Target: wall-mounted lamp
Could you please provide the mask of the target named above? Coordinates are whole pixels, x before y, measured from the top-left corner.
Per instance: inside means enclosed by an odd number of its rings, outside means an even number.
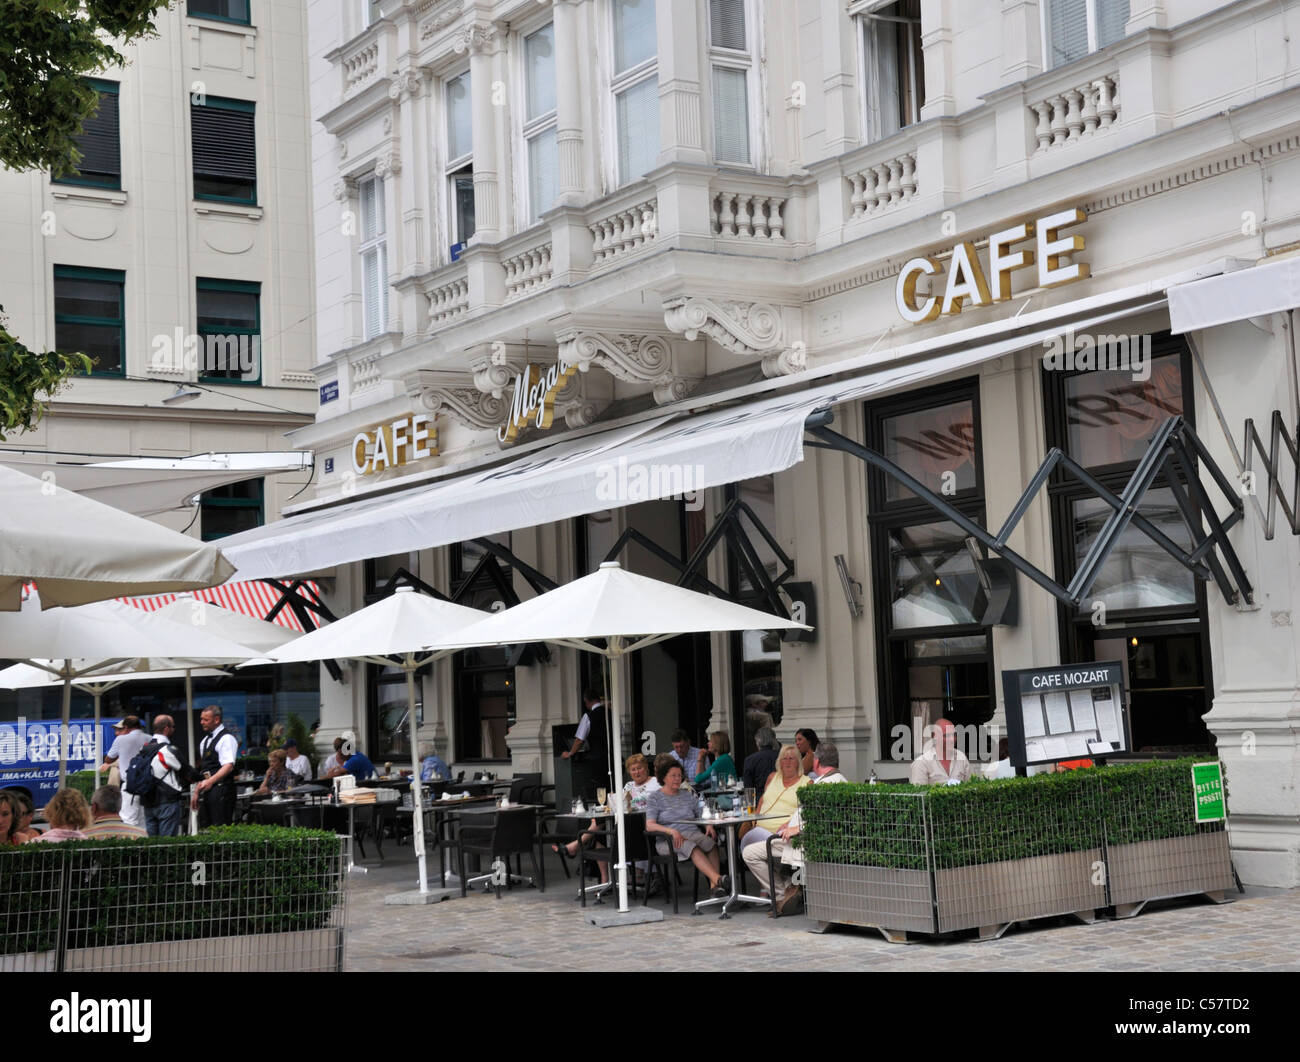
[[[834,557],[835,564],[839,575],[846,601],[852,618],[857,619],[863,614],[863,608],[857,599],[862,590],[861,584],[852,578],[848,571],[844,555],[840,554]]]

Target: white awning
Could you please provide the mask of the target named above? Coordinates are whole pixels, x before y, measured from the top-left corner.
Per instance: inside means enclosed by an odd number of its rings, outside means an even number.
[[[805,418],[816,409],[885,394],[956,372],[1020,349],[1036,347],[1067,329],[1082,331],[1115,319],[1164,307],[1163,294],[1087,316],[1071,316],[977,345],[954,335],[948,350],[912,355],[905,347],[881,352],[875,369],[699,413],[669,415],[561,441],[492,466],[429,485],[301,514],[220,540],[223,551],[238,568],[241,579],[287,576],[348,562],[444,545],[775,473],[802,461]],[[791,388],[801,387],[799,378],[790,379]]]
[[[142,458],[85,464],[67,463],[49,463],[36,451],[0,451],[0,463],[37,479],[50,472],[58,486],[142,518],[169,511],[189,509],[195,496],[218,487],[267,475],[312,469],[312,454],[304,452],[274,452],[206,454],[182,458]]]
[[[1172,333],[1177,334],[1300,308],[1300,257],[1290,257],[1187,283],[1170,286],[1167,291]]]

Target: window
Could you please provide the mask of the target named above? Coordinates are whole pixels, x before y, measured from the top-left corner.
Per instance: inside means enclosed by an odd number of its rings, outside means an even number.
[[[202,103],[191,100],[191,114],[194,184],[195,199],[255,204],[257,199],[254,106],[252,102],[207,96]]]
[[[446,125],[446,165],[448,192],[448,229],[450,240],[450,258],[454,261],[475,232],[475,215],[473,169],[473,133],[470,73],[466,72],[445,83]]]
[[[1046,0],[1044,15],[1044,42],[1047,59],[1046,65],[1049,69],[1069,63],[1122,39],[1129,14],[1129,0]]]
[[[515,721],[515,670],[504,647],[480,647],[455,654],[453,675],[455,702],[455,747],[457,760],[510,760],[505,734]],[[451,547],[451,577],[452,597],[458,604],[490,611],[513,600],[509,587],[510,570],[475,542],[466,542]],[[509,548],[510,535],[489,536]]]
[[[868,143],[881,140],[920,120],[920,111],[925,101],[924,70],[921,37],[920,0],[899,0],[894,3],[874,5],[861,16],[862,34],[865,134]]]
[[[55,265],[54,271],[55,347],[59,352],[87,354],[94,363],[93,374],[121,376],[125,374],[124,355],[124,272]]]
[[[710,49],[714,143],[714,155],[718,163],[751,164],[749,89],[749,75],[752,59],[749,49],[746,21],[746,0],[710,0]]]
[[[121,179],[118,83],[89,78],[89,84],[97,90],[99,97],[97,111],[83,123],[81,133],[75,140],[82,157],[76,170],[65,176],[52,178],[57,182],[120,189]]]
[[[1102,566],[1088,598],[1077,610],[1060,606],[1062,663],[1123,660],[1130,692],[1133,746],[1136,751],[1203,752],[1213,749],[1213,739],[1201,718],[1210,708],[1209,651],[1205,619],[1205,592],[1190,571],[1130,524]],[[1146,452],[1150,438],[1168,416],[1192,416],[1189,357],[1182,343],[1166,335],[1151,338],[1142,373],[1105,369],[1043,373],[1049,445],[1059,446],[1112,492],[1121,493]],[[1079,482],[1058,474],[1049,485],[1058,581],[1069,583],[1113,510]],[[1162,473],[1145,496],[1138,511],[1160,531],[1185,550],[1191,546],[1190,534],[1166,477]],[[1148,337],[1112,337],[1128,345],[1126,361],[1137,356],[1133,346]],[[1120,362],[1120,353],[1108,346],[1105,356],[1099,347],[1097,361]]]
[[[617,184],[622,185],[636,180],[655,166],[659,152],[659,134],[657,48],[654,0],[612,0],[614,75],[611,87],[614,99],[617,152]]]
[[[260,283],[198,278],[197,283],[197,333],[202,344],[199,354],[199,375],[201,380],[230,381],[257,383],[260,379]]]
[[[554,204],[557,185],[556,75],[555,64],[554,25],[550,24],[524,38],[523,50],[525,98],[523,131],[528,178],[528,215],[531,224]]]
[[[359,188],[361,223],[361,245],[363,328],[364,340],[370,340],[387,331],[387,306],[386,221],[384,183],[381,178],[371,177],[360,181]]]
[[[902,749],[901,759],[912,759],[921,752],[910,741],[899,744],[900,734],[915,735],[942,716],[965,728],[975,728],[991,719],[995,705],[990,637],[974,613],[978,581],[964,532],[887,475],[872,469],[868,474],[873,585],[880,670],[881,749]],[[868,406],[869,445],[976,521],[982,522],[984,510],[979,445],[978,386],[972,382],[935,392],[905,396]],[[974,729],[959,731],[968,755],[975,758]]]
[[[250,23],[250,0],[188,0],[188,15],[192,17],[234,22],[246,25]]]
[[[238,483],[225,485],[203,493],[200,497],[201,525],[201,534],[203,541],[211,541],[261,526],[264,522],[264,479],[257,478]]]
[[[411,729],[406,673],[397,665],[378,665],[371,663],[366,665],[367,729],[365,750],[373,761],[398,760],[408,764],[411,757],[410,737]],[[368,606],[386,597],[397,586],[410,584],[407,576],[419,579],[419,553],[410,552],[369,559],[363,562],[364,600]],[[431,665],[416,671],[416,731],[423,723],[423,677],[431,673]]]

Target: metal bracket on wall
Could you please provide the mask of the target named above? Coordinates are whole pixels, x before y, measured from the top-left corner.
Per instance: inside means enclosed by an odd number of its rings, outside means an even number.
[[[1214,581],[1229,604],[1252,603],[1252,587],[1227,535],[1228,530],[1244,518],[1244,502],[1192,429],[1180,416],[1169,417],[1159,426],[1121,495],[1116,495],[1058,448],[1051,449],[996,535],[983,528],[888,459],[826,427],[834,417],[830,409],[822,409],[808,416],[804,429],[814,437],[808,444],[849,453],[896,480],[976,541],[1064,603],[1076,608],[1088,596],[1106,561],[1130,526],[1144,535],[1200,579]],[[1064,586],[1006,545],[1033,501],[1057,468],[1082,484],[1113,510],[1075,572],[1069,586]],[[1193,544],[1189,552],[1174,542],[1138,511],[1160,474],[1165,474],[1160,488],[1171,491]],[[1198,462],[1231,505],[1229,514],[1221,519],[1198,473]]]

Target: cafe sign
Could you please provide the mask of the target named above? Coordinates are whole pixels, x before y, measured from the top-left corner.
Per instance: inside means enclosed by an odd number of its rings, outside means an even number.
[[[1085,249],[1084,237],[1077,234],[1062,236],[1060,231],[1086,221],[1086,214],[1081,208],[1073,208],[995,232],[988,237],[988,269],[984,270],[972,240],[959,243],[952,248],[943,292],[918,299],[917,284],[922,276],[938,277],[944,267],[936,256],[912,257],[903,267],[896,284],[896,307],[906,321],[917,324],[932,321],[942,315],[954,315],[966,308],[985,306],[1011,299],[1011,273],[1037,265],[1038,286],[1052,287],[1089,277],[1089,266],[1085,263],[1062,264],[1062,256]],[[1032,246],[1020,246],[1032,240]]]
[[[539,429],[549,429],[553,423],[555,397],[579,370],[577,365],[559,361],[545,368],[529,365],[516,376],[509,418],[498,430],[498,438],[500,443],[512,443],[531,419]]]
[[[355,435],[351,453],[353,471],[359,475],[369,475],[437,455],[437,434],[430,415],[413,413],[406,416]]]

